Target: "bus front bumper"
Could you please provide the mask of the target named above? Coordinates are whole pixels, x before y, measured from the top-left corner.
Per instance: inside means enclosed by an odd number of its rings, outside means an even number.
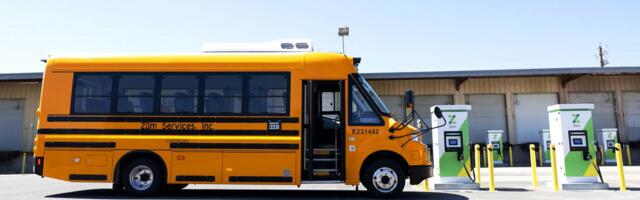
[[[433,176],[433,170],[432,166],[424,165],[422,166],[410,166],[409,172],[410,180],[410,185],[414,185],[418,184],[424,180]]]

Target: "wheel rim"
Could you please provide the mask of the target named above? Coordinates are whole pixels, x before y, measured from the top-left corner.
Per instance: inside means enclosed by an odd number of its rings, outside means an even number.
[[[386,193],[393,191],[397,186],[398,182],[398,176],[396,172],[392,169],[387,167],[381,167],[375,171],[372,178],[373,180],[373,184],[376,189],[381,192]]]
[[[129,176],[130,184],[135,190],[142,191],[148,189],[152,185],[154,178],[152,170],[147,166],[145,165],[138,165],[132,169]]]

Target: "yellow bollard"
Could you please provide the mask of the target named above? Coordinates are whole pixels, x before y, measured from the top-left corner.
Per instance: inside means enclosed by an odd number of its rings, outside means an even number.
[[[552,144],[550,148],[551,166],[552,170],[553,186],[555,192],[558,192],[559,190],[558,177],[556,158],[555,149],[555,145]]]
[[[603,166],[604,166],[605,154],[605,152],[603,150],[603,146],[599,146],[599,148],[601,156],[601,160],[600,165]]]
[[[626,144],[625,147],[626,145],[626,152],[628,165],[631,166],[632,164],[631,157],[630,144]]]
[[[493,146],[491,145],[489,145],[487,155],[488,153],[488,159],[489,175],[489,191],[491,192],[495,192],[494,172],[494,165],[493,150]]]
[[[512,147],[510,144],[509,149],[509,155],[510,167],[513,167],[513,162],[512,151]]]
[[[480,186],[481,182],[481,174],[480,168],[481,170],[480,162],[481,158],[480,157],[480,146],[481,145],[478,144],[474,145],[474,149],[475,167],[475,171],[476,169],[475,175],[476,175],[475,179],[476,183]]]
[[[26,164],[26,152],[23,152],[22,157],[22,171],[21,169],[22,174],[25,174]]]
[[[541,168],[544,164],[543,155],[543,147],[540,145],[538,149],[539,161],[539,165]]]
[[[529,149],[530,147],[530,158],[532,173],[532,181],[533,187],[538,187],[538,183],[537,170],[536,165],[537,167],[536,158],[536,153],[535,146],[534,144],[530,144]]]
[[[427,192],[429,191],[429,187],[428,178],[427,178],[425,179],[424,180],[424,191]]]
[[[483,162],[484,162],[483,166],[487,167],[487,158],[488,160],[486,149],[487,151],[486,147],[487,146],[483,147],[483,159],[484,157]]]
[[[615,147],[615,153],[617,166],[619,174],[619,179],[620,191],[622,192],[626,192],[626,185],[624,173],[623,168],[624,162],[623,164],[622,155],[622,148],[620,144],[616,142]]]

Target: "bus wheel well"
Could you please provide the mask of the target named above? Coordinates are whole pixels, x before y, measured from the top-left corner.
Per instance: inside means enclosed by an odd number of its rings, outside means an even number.
[[[364,161],[361,166],[360,171],[360,175],[361,179],[364,175],[363,173],[366,171],[366,167],[375,161],[383,159],[386,159],[394,161],[400,165],[405,173],[408,174],[409,170],[409,166],[406,160],[400,155],[396,153],[391,151],[384,150],[382,151],[378,151],[369,155]]]
[[[119,159],[114,170],[114,174],[113,179],[114,187],[122,187],[122,180],[120,180],[122,171],[124,170],[128,163],[138,158],[149,158],[155,160],[159,164],[161,168],[161,172],[164,176],[165,182],[167,178],[167,168],[166,164],[162,158],[157,154],[151,151],[145,150],[134,150],[128,152]]]

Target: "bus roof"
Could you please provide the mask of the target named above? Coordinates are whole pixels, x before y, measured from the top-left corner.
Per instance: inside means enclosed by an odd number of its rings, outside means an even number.
[[[356,66],[359,59],[337,53],[321,52],[293,52],[285,53],[279,52],[277,53],[224,53],[166,54],[64,54],[52,55],[46,60],[47,64],[47,70],[60,71],[146,71],[155,70],[166,71],[195,70],[222,71],[273,70],[279,71],[318,66],[319,67],[323,66],[328,67],[333,66],[341,68],[349,67],[349,71],[357,71]],[[177,65],[181,66],[177,69]]]

